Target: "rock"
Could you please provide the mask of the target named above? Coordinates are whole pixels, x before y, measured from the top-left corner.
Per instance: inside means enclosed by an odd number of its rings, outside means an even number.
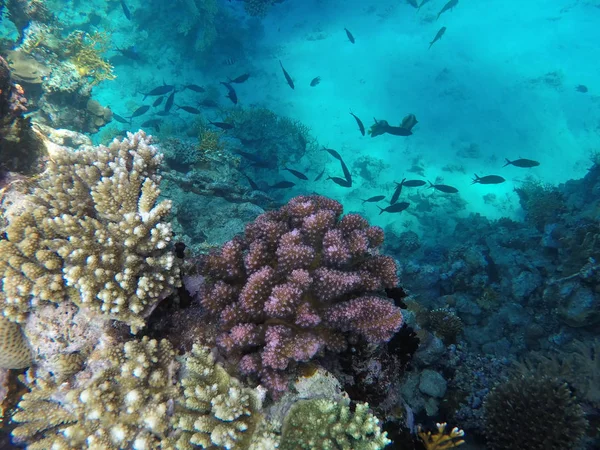
[[[419,384],[419,389],[421,393],[437,398],[443,398],[446,392],[447,386],[447,382],[440,373],[430,369],[425,369],[421,374]]]

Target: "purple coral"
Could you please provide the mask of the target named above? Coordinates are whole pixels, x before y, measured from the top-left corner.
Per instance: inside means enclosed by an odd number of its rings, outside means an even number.
[[[307,362],[326,349],[337,352],[345,349],[349,335],[361,335],[367,342],[375,344],[388,341],[404,322],[400,310],[379,292],[397,286],[396,265],[393,259],[379,254],[378,248],[383,242],[383,231],[377,227],[372,227],[360,215],[350,214],[340,219],[342,207],[338,202],[321,196],[299,196],[280,209],[263,214],[247,226],[244,237],[226,243],[221,250],[206,257],[205,271],[209,279],[202,296],[203,307],[217,319],[220,332],[216,342],[225,354],[239,361],[238,366],[242,373],[256,376],[276,395],[286,389],[288,378],[296,362]]]

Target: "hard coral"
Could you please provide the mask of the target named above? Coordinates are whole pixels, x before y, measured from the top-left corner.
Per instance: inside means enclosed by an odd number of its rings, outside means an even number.
[[[115,140],[109,147],[102,146],[75,151],[57,147],[53,150],[46,171],[38,178],[36,186],[22,204],[16,204],[7,213],[9,224],[6,230],[7,239],[0,241],[0,273],[2,277],[2,290],[0,294],[0,309],[5,316],[16,322],[24,321],[28,312],[42,302],[60,302],[69,300],[104,317],[122,321],[131,326],[133,332],[144,326],[144,319],[162,298],[179,285],[179,268],[168,246],[171,236],[171,227],[165,220],[170,211],[170,201],[158,202],[160,177],[156,173],[162,156],[143,132],[137,132],[120,142]]]
[[[494,450],[524,449],[533,450],[553,450],[576,449],[585,432],[587,425],[583,411],[567,384],[555,378],[534,376],[512,378],[496,387],[488,396],[485,404],[487,444],[489,449]]]
[[[202,304],[218,320],[221,333],[217,344],[228,356],[239,357],[239,368],[242,373],[257,376],[275,394],[286,390],[289,372],[295,362],[307,362],[326,349],[338,352],[346,347],[347,333],[361,336],[370,343],[377,344],[389,340],[403,323],[401,311],[378,292],[397,285],[396,265],[393,259],[377,254],[383,240],[383,230],[371,226],[360,215],[350,214],[340,219],[343,207],[336,201],[321,196],[301,196],[293,199],[279,210],[266,213],[247,226],[244,237],[226,243],[219,253],[213,253],[207,259],[204,269],[210,280],[203,293]]]

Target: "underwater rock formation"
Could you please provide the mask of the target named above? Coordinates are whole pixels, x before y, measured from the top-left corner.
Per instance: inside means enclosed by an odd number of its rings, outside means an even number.
[[[317,196],[301,196],[293,199],[279,210],[266,213],[247,226],[244,238],[231,240],[219,252],[208,255],[203,270],[211,280],[201,298],[203,305],[218,321],[221,332],[217,340],[219,347],[232,358],[240,358],[238,366],[243,374],[257,376],[275,395],[287,389],[288,376],[295,362],[308,361],[326,349],[338,352],[346,347],[346,331],[373,344],[387,342],[402,325],[401,310],[378,293],[397,284],[396,265],[393,259],[378,254],[377,249],[383,244],[383,230],[371,226],[360,215],[350,214],[341,218],[342,205],[330,199]]]

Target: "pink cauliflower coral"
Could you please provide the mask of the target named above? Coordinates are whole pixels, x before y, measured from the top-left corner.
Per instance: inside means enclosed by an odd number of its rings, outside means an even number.
[[[309,361],[327,349],[338,353],[346,347],[348,337],[360,335],[371,344],[387,342],[402,325],[402,312],[382,294],[386,288],[397,286],[396,265],[393,259],[379,254],[384,232],[378,227],[371,227],[365,219],[355,213],[340,218],[343,208],[338,202],[321,196],[301,196],[293,199],[281,209],[263,214],[247,226],[244,237],[226,243],[221,250],[208,256],[204,269],[209,280],[202,295],[202,304],[211,315],[217,318],[220,332],[216,342],[225,354],[239,361],[238,366],[242,373],[256,376],[275,396],[286,389],[288,378],[297,363]]]

